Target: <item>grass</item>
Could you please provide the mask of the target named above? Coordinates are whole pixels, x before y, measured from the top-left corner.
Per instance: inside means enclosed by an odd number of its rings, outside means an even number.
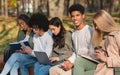
[[[4,49],[8,46],[10,42],[12,42],[16,41],[16,38],[18,30],[18,26],[16,24],[16,18],[8,18],[0,17],[1,18],[0,23],[0,54],[3,54]]]
[[[15,42],[16,40],[17,35],[18,31],[18,26],[16,25],[17,23],[16,22],[16,18],[14,17],[7,17],[9,18],[0,17],[0,54],[3,54],[4,50],[9,44],[11,42]],[[63,23],[65,27],[67,30],[71,30],[72,31],[74,27],[71,21],[70,22],[70,17],[64,17],[63,19]],[[90,18],[94,15],[90,13],[88,14],[86,14],[86,19],[85,20],[86,24],[87,24],[91,25],[92,21],[92,18]],[[118,14],[113,14],[113,17],[118,24],[120,25],[120,18]]]

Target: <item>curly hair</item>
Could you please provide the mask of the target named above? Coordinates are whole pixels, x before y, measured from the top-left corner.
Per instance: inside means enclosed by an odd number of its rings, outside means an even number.
[[[47,17],[43,14],[38,13],[34,13],[31,17],[29,21],[29,22],[32,28],[33,27],[38,27],[40,29],[44,29],[42,30],[47,31],[49,27],[49,22]]]
[[[78,11],[82,14],[84,14],[85,10],[83,6],[79,4],[74,4],[69,8],[69,12],[71,15],[72,11]]]

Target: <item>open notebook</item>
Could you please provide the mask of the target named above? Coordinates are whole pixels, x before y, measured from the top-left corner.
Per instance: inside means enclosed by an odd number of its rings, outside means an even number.
[[[31,47],[30,46],[28,41],[27,41],[23,42],[16,42],[8,44],[10,45],[10,51],[11,49],[14,53],[16,50],[21,50],[21,46],[25,46],[23,45]]]

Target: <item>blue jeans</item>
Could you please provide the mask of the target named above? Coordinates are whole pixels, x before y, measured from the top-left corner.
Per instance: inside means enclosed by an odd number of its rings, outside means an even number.
[[[15,53],[11,55],[11,57],[8,59],[8,61],[5,63],[5,65],[0,75],[7,75],[8,73],[12,69],[11,73],[12,73],[12,75],[18,75],[18,73],[16,72],[13,73],[13,71],[17,71],[17,70],[15,70],[15,69],[18,69],[18,67],[16,65],[18,65],[18,62],[21,60],[19,59],[23,55],[21,53]],[[15,66],[16,68],[14,68]],[[14,67],[13,67],[14,66]],[[14,69],[13,69],[14,68]]]
[[[27,54],[17,53],[13,53],[6,63],[0,75],[7,75],[10,70],[11,70],[10,74],[13,75],[18,75],[18,72],[17,72],[20,65],[20,70],[22,75],[29,75],[28,71],[28,67],[31,66],[35,65],[32,63],[34,63],[38,60],[36,58],[32,56]]]
[[[36,64],[35,62],[34,69],[34,75],[49,75],[49,69],[52,67],[50,65],[46,65],[40,64],[37,62]]]
[[[23,57],[22,59],[21,57],[20,66],[21,75],[29,75],[28,68],[34,66],[34,64],[38,61],[37,58],[27,54],[26,53]]]
[[[10,72],[10,75],[18,75],[19,62],[16,62],[13,66]]]

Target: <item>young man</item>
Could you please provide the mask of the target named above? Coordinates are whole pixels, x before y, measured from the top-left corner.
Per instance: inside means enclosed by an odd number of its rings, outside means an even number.
[[[62,63],[61,66],[62,67],[58,67],[56,66],[51,68],[50,71],[50,75],[72,75],[71,69],[73,68],[73,75],[77,75],[82,74],[80,75],[85,75],[85,70],[94,69],[95,69],[96,65],[96,64],[80,56],[83,55],[93,55],[94,51],[91,51],[95,49],[92,48],[92,44],[91,42],[93,30],[92,29],[90,26],[85,24],[84,21],[85,16],[84,13],[84,7],[82,5],[78,4],[75,4],[73,5],[69,8],[69,10],[71,17],[73,23],[76,28],[72,34],[73,45],[74,51],[74,52],[70,58]],[[91,74],[88,75],[93,75],[93,73],[92,71]],[[74,69],[73,67],[74,65]]]

